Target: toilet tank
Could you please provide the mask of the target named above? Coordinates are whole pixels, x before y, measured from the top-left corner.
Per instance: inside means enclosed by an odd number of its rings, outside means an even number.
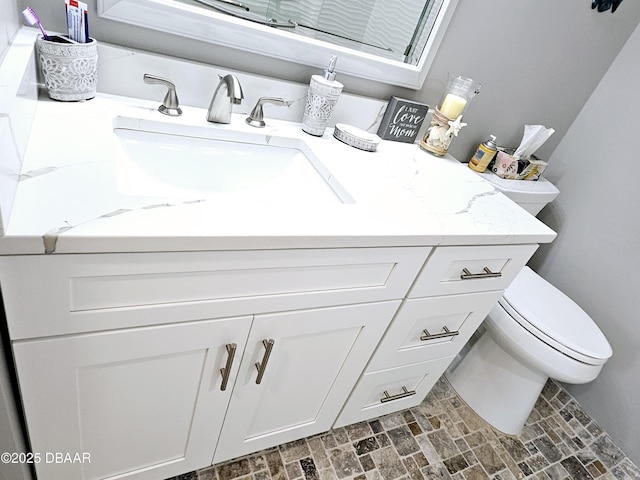
[[[531,214],[535,216],[549,203],[553,201],[559,194],[559,190],[550,182],[542,177],[538,181],[516,180],[502,179],[489,170],[478,174],[495,186],[500,191]]]

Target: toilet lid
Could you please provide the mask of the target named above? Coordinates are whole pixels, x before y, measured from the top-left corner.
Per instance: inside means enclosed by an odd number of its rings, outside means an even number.
[[[542,340],[571,356],[579,360],[581,356],[600,361],[610,358],[612,354],[612,349],[604,335],[588,314],[567,296],[545,280],[528,267],[524,268],[504,293],[500,303],[505,300],[512,309],[522,318],[515,318],[522,326]]]

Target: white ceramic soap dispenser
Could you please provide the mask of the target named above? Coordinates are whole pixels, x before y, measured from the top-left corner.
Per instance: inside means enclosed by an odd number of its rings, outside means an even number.
[[[332,56],[328,68],[324,70],[323,75],[313,75],[311,78],[303,119],[303,124],[302,128],[306,133],[317,136],[322,136],[324,133],[329,120],[343,88],[343,84],[335,80],[336,73],[334,71],[337,60],[337,56]]]

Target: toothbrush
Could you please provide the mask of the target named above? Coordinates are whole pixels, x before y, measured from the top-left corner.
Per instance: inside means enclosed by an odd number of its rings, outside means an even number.
[[[39,28],[42,33],[44,40],[49,40],[49,38],[41,23],[39,18],[35,11],[32,7],[27,7],[22,13],[25,20],[30,26],[37,24]]]

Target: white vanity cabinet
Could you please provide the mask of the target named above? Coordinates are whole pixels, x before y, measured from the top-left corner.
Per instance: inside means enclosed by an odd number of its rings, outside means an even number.
[[[261,315],[252,320],[250,316],[94,333],[19,342],[14,349],[32,446],[38,452],[82,452],[90,455],[91,463],[61,464],[43,462],[37,466],[39,479],[112,478],[158,479],[191,471],[218,462],[330,429],[345,401],[401,301],[383,302]]]
[[[502,293],[536,250],[538,245],[512,245],[508,246],[447,246],[434,249],[360,379],[334,426],[339,427],[418,405],[482,322]]]
[[[534,252],[538,245],[364,248],[11,256],[0,257],[0,282],[31,447],[34,452],[90,455],[90,462],[65,463],[43,462],[35,465],[39,480],[98,479],[114,478],[148,480],[171,477],[249,453],[419,404],[481,322],[503,291]]]
[[[400,301],[385,302],[288,312],[256,316],[253,325],[214,458],[214,463],[329,430],[337,417],[348,396],[399,305]]]
[[[431,249],[430,248],[381,248],[125,254],[96,254],[0,257],[0,282],[32,451],[90,454],[90,462],[60,464],[41,462],[35,466],[39,480],[116,478],[149,479],[166,478],[247,453],[330,429]]]
[[[34,340],[14,344],[14,352],[32,451],[41,453],[41,462],[36,465],[38,479],[99,479],[123,475],[117,478],[159,479],[190,471],[208,465],[217,442],[239,364],[232,364],[227,377],[219,371],[227,365],[229,352],[225,346],[236,344],[236,352],[242,352],[251,323],[251,316],[229,319],[194,322]],[[45,457],[54,452],[87,455],[89,460],[75,463],[58,463]],[[228,378],[226,390],[221,389],[223,378]]]

